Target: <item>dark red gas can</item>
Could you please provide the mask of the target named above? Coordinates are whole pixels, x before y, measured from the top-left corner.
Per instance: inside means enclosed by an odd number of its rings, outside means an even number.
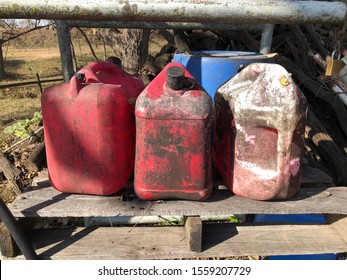
[[[213,146],[212,151],[213,162],[229,189],[235,194],[258,200],[287,199],[293,196],[300,188],[300,174],[301,158],[303,147],[305,123],[307,108],[307,103],[305,98],[294,82],[289,73],[280,65],[263,63],[252,63],[218,89],[215,97]]]
[[[181,63],[169,63],[145,89],[137,100],[135,109],[136,121],[136,148],[134,184],[136,193],[140,198],[145,200],[168,199],[174,198],[192,200],[203,200],[208,198],[212,190],[211,167],[211,140],[212,100]]]
[[[47,161],[50,181],[55,188],[62,192],[107,195],[115,193],[123,187],[133,172],[134,168],[135,144],[135,124],[134,107],[137,96],[145,88],[142,81],[124,72],[119,65],[109,62],[93,62],[82,69],[68,82],[50,87],[43,93],[41,101],[43,116]]]

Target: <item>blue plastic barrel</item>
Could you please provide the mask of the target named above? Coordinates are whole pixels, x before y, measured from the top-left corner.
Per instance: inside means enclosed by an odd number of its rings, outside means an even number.
[[[203,87],[213,99],[217,89],[223,84],[235,75],[236,75],[240,68],[254,62],[264,62],[273,63],[275,54],[264,55],[259,53],[252,52],[230,51],[193,51],[191,52],[179,52],[174,55],[173,61],[182,63],[193,76]]]
[[[265,222],[274,223],[278,222],[283,223],[294,223],[298,224],[303,223],[309,223],[326,224],[327,220],[323,214],[281,214],[257,214],[254,218],[253,222]],[[296,255],[283,255],[269,256],[268,259],[271,260],[336,260],[338,255],[330,253],[325,254],[318,254]]]

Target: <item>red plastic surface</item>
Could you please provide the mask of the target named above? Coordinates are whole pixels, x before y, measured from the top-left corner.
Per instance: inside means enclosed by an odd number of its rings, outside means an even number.
[[[115,193],[123,187],[133,172],[134,168],[135,144],[135,127],[134,106],[137,96],[144,88],[142,81],[126,73],[118,66],[109,62],[95,62],[78,71],[85,74],[85,81],[81,81],[75,76],[68,82],[48,88],[44,93],[41,100],[43,115],[47,162],[50,180],[53,186],[61,192],[106,195]]]
[[[258,200],[287,199],[293,196],[300,189],[300,177],[301,155],[302,154],[307,103],[305,98],[283,67],[273,64],[254,63],[243,70],[218,89],[215,99],[214,120],[214,140],[212,150],[213,163],[228,187],[235,194]]]
[[[145,89],[137,99],[135,111],[136,119],[136,151],[134,185],[136,193],[143,200],[173,199],[203,200],[208,198],[212,190],[211,165],[211,139],[212,101],[210,97],[180,63],[170,63],[163,70]],[[166,84],[166,70],[172,66],[178,66],[185,70],[185,77],[189,78],[186,87],[181,90],[172,90]]]

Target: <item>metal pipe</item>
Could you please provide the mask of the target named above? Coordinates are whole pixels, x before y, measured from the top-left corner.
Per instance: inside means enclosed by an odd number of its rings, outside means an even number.
[[[71,48],[71,37],[69,27],[66,26],[62,21],[56,20],[55,22],[57,30],[58,41],[59,45],[61,61],[62,65],[62,72],[64,80],[65,81],[69,81],[72,76],[73,76],[75,72],[73,68],[73,62]]]
[[[272,40],[274,28],[274,26],[273,24],[269,24],[263,29],[260,46],[260,53],[265,54],[269,54],[271,50]]]
[[[38,260],[39,258],[32,246],[27,237],[17,223],[17,222],[12,214],[6,205],[0,197],[0,218],[6,226],[7,228],[10,232],[13,238],[26,259],[31,260]]]
[[[260,23],[281,24],[308,23],[326,23],[335,24],[343,22],[346,14],[346,4],[341,2],[321,1],[297,1],[283,0],[279,1],[261,0],[237,0],[233,1],[225,0],[206,1],[202,0],[176,0],[172,1],[162,0],[138,0],[134,1],[114,0],[89,0],[76,2],[69,0],[48,0],[44,1],[36,0],[0,0],[0,18],[30,18],[47,19],[100,20],[129,21],[162,22],[182,22],[227,23],[239,23],[256,24]]]
[[[127,28],[150,29],[172,29],[185,30],[189,29],[196,30],[262,30],[268,25],[264,24],[237,24],[217,24],[219,23],[211,24],[206,23],[184,22],[136,22],[106,21],[99,21],[91,20],[93,21],[79,20],[64,20],[64,25],[71,27],[99,28]]]
[[[179,224],[183,222],[185,216],[162,216],[128,216],[106,217],[84,217],[84,227],[97,226],[112,226],[120,225],[143,224],[175,224],[173,223]],[[244,223],[246,220],[246,215],[239,215],[229,214],[231,215],[207,216],[200,216],[202,221],[230,221],[234,219],[239,221],[240,223]]]

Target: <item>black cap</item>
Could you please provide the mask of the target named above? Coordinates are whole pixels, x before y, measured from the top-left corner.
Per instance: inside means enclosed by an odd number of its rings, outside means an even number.
[[[122,60],[120,58],[113,56],[109,57],[106,59],[106,61],[111,62],[117,65],[122,66]]]
[[[185,72],[183,68],[175,66],[171,66],[173,67],[169,67],[166,72],[166,82],[169,88],[173,89],[174,90],[179,90],[183,88],[185,84],[185,75],[184,77]]]
[[[78,80],[83,82],[85,79],[85,74],[83,73],[79,73],[79,72],[74,75],[76,76]]]

